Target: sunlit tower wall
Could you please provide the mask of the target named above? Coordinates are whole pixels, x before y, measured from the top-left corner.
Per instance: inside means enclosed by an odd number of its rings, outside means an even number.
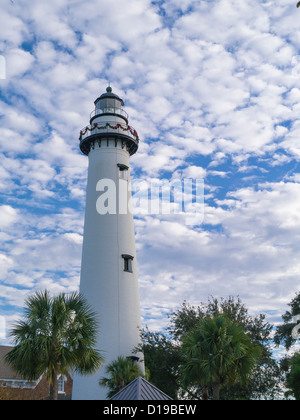
[[[99,378],[105,376],[105,367],[119,356],[131,358],[143,368],[143,355],[133,353],[133,349],[140,343],[141,318],[133,215],[130,206],[131,197],[130,174],[130,157],[137,152],[139,141],[138,134],[128,123],[128,116],[123,107],[123,100],[113,93],[109,86],[105,93],[95,100],[95,108],[90,117],[90,124],[80,132],[80,149],[89,159],[85,218],[81,273],[80,290],[99,317],[100,325],[98,335],[97,349],[102,350],[105,358],[105,363],[96,375],[84,376],[74,375],[73,400],[106,400],[107,389],[99,386]]]

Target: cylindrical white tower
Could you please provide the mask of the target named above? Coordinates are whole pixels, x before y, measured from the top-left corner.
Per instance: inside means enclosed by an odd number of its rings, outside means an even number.
[[[133,354],[133,350],[140,342],[140,333],[141,323],[137,267],[134,232],[133,215],[128,206],[131,197],[129,159],[137,151],[139,139],[135,130],[128,125],[128,116],[122,108],[124,102],[108,87],[106,92],[95,101],[95,110],[91,114],[90,125],[80,132],[80,149],[89,159],[85,221],[81,272],[80,291],[99,316],[100,326],[98,337],[97,349],[104,351],[105,363],[97,374],[90,376],[74,376],[73,399],[96,400],[106,399],[107,390],[98,384],[100,377],[105,376],[105,366],[119,356],[131,357],[143,366],[142,355]]]

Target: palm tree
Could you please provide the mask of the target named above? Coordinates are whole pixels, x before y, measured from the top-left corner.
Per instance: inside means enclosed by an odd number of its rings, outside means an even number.
[[[118,358],[107,365],[106,370],[108,377],[104,377],[99,380],[99,385],[107,387],[109,390],[107,396],[109,399],[131,382],[136,378],[143,375],[143,373],[138,365],[129,358],[119,356]]]
[[[7,354],[6,360],[12,368],[28,380],[33,380],[45,375],[50,385],[50,400],[56,400],[58,393],[58,375],[67,373],[74,370],[83,375],[95,373],[100,367],[103,361],[103,357],[99,351],[94,349],[98,324],[95,313],[91,309],[82,295],[75,292],[69,295],[63,293],[55,297],[51,297],[47,290],[43,292],[37,292],[25,301],[25,319],[15,324],[10,334],[14,341],[15,346],[12,351]]]
[[[233,384],[238,381],[245,382],[261,356],[261,348],[251,342],[249,337],[244,331],[242,327],[228,320],[223,316],[215,316],[217,317],[201,319],[197,325],[182,338],[182,349],[185,360],[182,367],[182,372],[183,386],[187,386],[195,384],[213,388],[213,400],[219,400],[221,386],[227,383]]]

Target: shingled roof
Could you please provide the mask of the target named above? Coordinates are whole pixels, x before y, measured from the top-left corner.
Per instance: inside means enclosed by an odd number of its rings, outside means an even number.
[[[23,380],[24,378],[18,374],[6,363],[4,359],[7,354],[13,349],[13,347],[7,346],[0,346],[0,380]]]
[[[112,397],[111,400],[173,400],[169,396],[164,393],[143,378],[142,377],[138,377]]]

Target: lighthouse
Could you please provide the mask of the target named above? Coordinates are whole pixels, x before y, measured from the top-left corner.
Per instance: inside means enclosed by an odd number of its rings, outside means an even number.
[[[129,125],[128,116],[123,108],[124,104],[123,100],[112,92],[112,88],[108,87],[105,93],[96,99],[94,111],[90,114],[90,124],[80,132],[80,150],[89,160],[84,231],[80,287],[80,291],[97,314],[100,322],[96,348],[102,351],[106,361],[98,373],[88,376],[74,375],[73,400],[105,400],[108,390],[99,385],[99,379],[106,374],[105,367],[119,356],[130,358],[143,367],[143,355],[132,352],[140,342],[141,318],[133,215],[131,210],[130,157],[138,151],[139,137],[134,128]]]

